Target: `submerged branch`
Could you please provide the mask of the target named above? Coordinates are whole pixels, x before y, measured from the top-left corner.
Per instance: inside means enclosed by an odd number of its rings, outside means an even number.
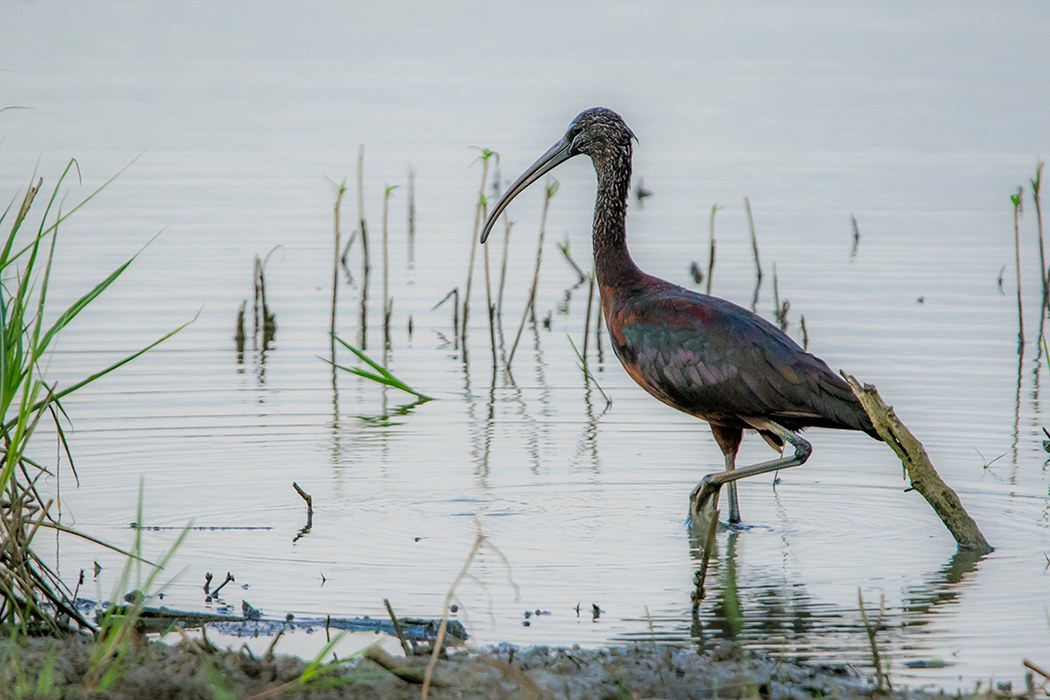
[[[965,510],[955,492],[940,478],[929,459],[924,447],[896,416],[893,408],[885,404],[874,386],[860,384],[854,376],[841,372],[844,377],[870,417],[879,435],[897,454],[906,470],[912,487],[924,497],[947,527],[957,542],[959,548],[986,553],[993,550],[973,520]]]

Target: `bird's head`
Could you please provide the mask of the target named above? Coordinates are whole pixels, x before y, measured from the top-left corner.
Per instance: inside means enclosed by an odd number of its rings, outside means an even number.
[[[513,199],[530,185],[564,161],[581,154],[590,156],[599,169],[603,163],[624,159],[629,164],[632,150],[632,139],[636,138],[624,121],[618,114],[606,108],[597,107],[583,111],[573,120],[564,136],[520,176],[507,190],[496,205],[488,219],[479,239],[484,244],[496,221]]]

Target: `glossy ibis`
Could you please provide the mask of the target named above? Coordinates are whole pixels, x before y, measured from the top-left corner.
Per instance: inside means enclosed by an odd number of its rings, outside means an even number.
[[[618,114],[602,107],[582,111],[571,123],[565,135],[513,183],[494,208],[480,236],[483,244],[494,223],[515,196],[566,159],[582,154],[591,157],[598,178],[593,227],[593,249],[602,305],[614,350],[629,375],[650,394],[670,406],[708,422],[725,459],[725,471],[706,475],[690,495],[691,516],[713,512],[721,485],[729,483],[729,521],[736,523],[740,518],[735,486],[736,479],[800,465],[810,456],[812,446],[797,433],[809,426],[863,431],[878,438],[871,421],[845,381],[830,370],[825,362],[804,350],[772,324],[748,310],[720,298],[698,293],[646,274],[635,265],[627,250],[625,222],[631,170],[633,133]],[[793,455],[735,470],[735,458],[746,429],[756,430],[770,445],[782,452],[786,442],[795,447]]]

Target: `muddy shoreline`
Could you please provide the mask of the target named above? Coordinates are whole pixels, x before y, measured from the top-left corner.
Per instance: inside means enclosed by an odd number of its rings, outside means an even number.
[[[939,695],[920,690],[877,691],[873,680],[848,666],[811,665],[758,653],[724,641],[706,651],[648,643],[597,650],[538,646],[522,648],[506,645],[478,650],[452,649],[437,663],[430,698],[559,698],[763,698],[929,698]],[[92,691],[82,685],[91,672],[93,643],[89,638],[0,640],[3,697],[111,698],[116,700],[152,698],[176,700],[206,698],[356,698],[389,700],[420,697],[420,684],[404,680],[369,658],[350,658],[309,679],[309,663],[293,656],[276,655],[269,659],[246,650],[218,650],[191,640],[172,645],[140,641],[121,655],[112,681],[105,689]],[[424,655],[395,660],[405,678],[422,673],[428,659]],[[999,689],[993,697],[1012,697],[1009,689]]]

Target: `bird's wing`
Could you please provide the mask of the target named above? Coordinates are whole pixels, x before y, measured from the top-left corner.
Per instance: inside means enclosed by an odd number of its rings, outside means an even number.
[[[867,429],[856,415],[859,407],[849,388],[822,360],[806,352],[776,327],[749,311],[724,300],[669,285],[657,293],[635,295],[614,309],[615,319],[609,319],[616,326],[621,344],[617,351],[629,373],[645,389],[669,405],[700,417],[718,420],[724,417],[767,417],[793,428],[815,425]]]

